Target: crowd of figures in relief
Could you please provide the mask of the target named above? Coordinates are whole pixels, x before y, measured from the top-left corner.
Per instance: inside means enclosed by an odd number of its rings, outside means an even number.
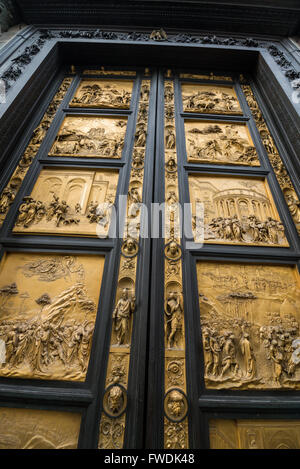
[[[0,374],[5,376],[36,377],[43,379],[51,378],[70,379],[82,380],[86,374],[90,352],[97,306],[94,298],[89,295],[87,288],[86,265],[80,264],[77,259],[71,256],[33,256],[31,260],[28,254],[27,261],[14,267],[17,278],[16,282],[2,285],[0,289],[0,313],[1,365]],[[100,272],[97,266],[95,273]],[[4,264],[3,277],[6,267]],[[87,262],[94,263],[94,259]],[[11,276],[9,269],[7,274]]]
[[[199,262],[197,268],[198,276],[200,309],[203,343],[205,383],[207,387],[219,389],[230,388],[253,389],[300,388],[300,346],[299,313],[300,300],[299,289],[299,278],[294,268],[276,266],[221,264]]]

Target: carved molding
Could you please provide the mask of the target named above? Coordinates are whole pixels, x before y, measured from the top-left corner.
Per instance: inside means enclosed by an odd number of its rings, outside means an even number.
[[[127,200],[127,207],[123,242],[122,245],[115,306],[112,315],[112,329],[110,345],[110,350],[106,375],[106,390],[103,397],[103,410],[100,423],[98,448],[119,449],[123,447],[127,398],[126,392],[128,380],[132,330],[135,311],[138,315],[139,306],[136,302],[135,294],[136,274],[139,250],[140,214],[139,205],[142,201],[144,170],[144,163],[147,139],[148,114],[151,83],[150,79],[143,79],[141,85],[136,129],[131,164],[131,168]]]
[[[298,232],[300,235],[300,201],[287,170],[280,156],[276,146],[267,126],[266,122],[260,110],[254,94],[249,84],[242,84],[242,88],[260,135],[263,144],[267,153],[277,179],[282,191],[288,207]]]
[[[39,125],[34,131],[27,147],[11,177],[9,182],[0,195],[0,227],[1,227],[10,207],[14,200],[25,176],[38,151],[43,140],[55,116],[56,112],[64,97],[72,81],[70,78],[65,78],[50,104]]]

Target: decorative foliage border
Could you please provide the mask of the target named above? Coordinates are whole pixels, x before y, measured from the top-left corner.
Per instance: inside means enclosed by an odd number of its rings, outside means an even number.
[[[187,33],[172,34],[168,35],[163,29],[153,31],[149,34],[135,31],[129,32],[118,32],[106,31],[98,29],[94,30],[52,30],[38,30],[39,37],[29,46],[25,48],[24,52],[12,60],[12,63],[0,77],[5,81],[7,89],[11,88],[16,81],[22,74],[26,67],[41,50],[48,40],[64,38],[69,39],[97,39],[113,41],[152,42],[157,42],[191,44],[203,44],[227,46],[239,46],[255,48],[265,48],[280,67],[285,76],[291,81],[299,79],[299,83],[297,83],[292,87],[300,89],[300,71],[297,71],[282,51],[274,45],[269,45],[269,41],[259,41],[250,37],[245,38],[223,37],[212,35],[194,35]]]

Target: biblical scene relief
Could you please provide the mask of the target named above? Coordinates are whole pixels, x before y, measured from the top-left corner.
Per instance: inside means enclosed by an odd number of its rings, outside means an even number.
[[[279,218],[273,199],[266,181],[243,177],[224,177],[196,175],[198,176],[189,176],[190,197],[192,205],[192,227],[194,231],[203,223],[195,214],[196,210],[196,203],[202,203],[204,206],[204,242],[213,243],[219,243],[274,246],[289,246],[284,231],[284,227]]]
[[[84,381],[87,370],[98,303],[104,264],[104,256],[89,256],[53,255],[25,253],[7,253],[1,262],[0,283],[0,356],[1,360],[0,375],[23,378],[50,379]]]
[[[300,333],[299,329],[300,315],[300,283],[299,274],[294,266],[280,266],[203,262],[198,261],[197,272],[205,372],[205,383],[207,388],[220,389],[300,389]]]
[[[125,137],[127,122],[127,117],[112,117],[78,116],[67,116],[63,122],[55,141],[50,151],[49,156],[93,157],[110,158],[121,158]]]
[[[77,447],[81,419],[81,415],[77,413],[30,409],[12,408],[0,408],[0,449],[76,449]]]
[[[213,449],[300,449],[300,420],[236,420],[214,419],[209,422],[210,438],[210,448]]]
[[[239,115],[243,114],[240,105],[233,87],[224,85],[225,86],[217,85],[198,84],[192,83],[194,84],[182,84],[182,90],[183,112],[190,112],[204,113],[217,114],[230,114]]]
[[[188,161],[199,163],[232,164],[258,166],[260,165],[257,153],[249,132],[247,125],[242,123],[231,124],[219,122],[217,123],[206,121],[195,121],[185,120],[186,148]]]
[[[71,107],[82,107],[105,108],[129,109],[132,91],[133,83],[132,81],[118,80],[119,81],[103,80],[90,80],[86,79],[82,80],[70,104]]]
[[[97,171],[65,169],[46,169],[41,172],[30,196],[25,197],[19,208],[19,214],[12,232],[19,233],[35,233],[63,235],[81,235],[107,237],[110,221],[116,194],[118,179],[118,172],[113,170],[106,170],[102,169]]]

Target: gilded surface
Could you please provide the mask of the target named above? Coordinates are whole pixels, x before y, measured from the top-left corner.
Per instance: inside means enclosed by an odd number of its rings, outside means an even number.
[[[213,114],[228,114],[241,115],[242,111],[234,89],[232,86],[221,85],[191,84],[183,83],[181,87],[182,89],[182,94],[183,108],[184,112],[210,113]]]
[[[130,109],[130,105],[133,83],[132,81],[118,80],[119,81],[105,80],[90,80],[86,79],[82,80],[70,104],[71,107],[82,107],[105,108]]]
[[[196,218],[196,203],[202,203],[204,207],[204,242],[215,243],[275,246],[289,246],[284,231],[284,227],[281,222],[270,191],[267,182],[260,179],[241,177],[195,175],[197,176],[189,176],[190,197],[192,205],[192,224],[193,228],[202,221]]]
[[[300,283],[299,274],[295,267],[289,266],[253,265],[247,264],[203,262],[198,261],[197,266],[197,273],[203,348],[205,367],[205,383],[207,388],[218,389],[300,389],[300,333],[299,329],[300,315]]]
[[[53,120],[57,110],[63,99],[72,81],[72,78],[65,78],[62,83],[58,91],[55,95],[40,123],[33,133],[27,147],[9,181],[8,185],[5,187],[0,196],[0,227],[1,227],[10,207],[14,200],[19,190],[23,180],[32,162],[37,154],[41,144]]]
[[[180,245],[180,237],[179,230],[180,222],[178,206],[179,196],[176,143],[174,84],[173,80],[166,79],[164,86],[165,113],[164,132],[165,154],[165,201],[166,205],[165,212],[165,242],[164,253],[165,257],[164,274],[164,300],[165,372],[165,388],[164,409],[165,413],[164,424],[164,447],[168,449],[181,449],[188,448],[188,427],[187,420],[188,404],[186,396],[185,359],[184,305],[182,291],[182,251]],[[171,71],[167,71],[166,76],[171,76]]]
[[[229,76],[222,76],[214,75],[214,73],[212,71],[209,75],[201,74],[182,73],[180,74],[180,78],[187,79],[200,79],[211,80],[228,81],[232,82],[232,78]]]
[[[300,234],[300,201],[287,171],[279,154],[273,139],[270,133],[251,88],[249,85],[241,85],[248,104],[259,132],[264,146],[275,174],[284,196],[289,210],[299,234]]]
[[[300,422],[296,420],[234,420],[212,419],[209,424],[210,430],[210,448],[213,449],[300,449]]]
[[[139,314],[139,306],[136,301],[135,295],[136,275],[138,261],[141,214],[140,205],[142,201],[145,155],[147,139],[148,115],[151,83],[150,79],[144,79],[141,84],[138,113],[131,164],[131,168],[127,199],[127,204],[124,228],[124,235],[122,245],[115,304],[112,314],[112,327],[110,343],[110,350],[106,378],[106,390],[103,396],[102,405],[103,409],[100,422],[98,448],[113,449],[121,449],[123,445],[125,426],[127,399],[126,391],[128,379],[132,331],[133,323],[135,314]]]
[[[201,163],[228,164],[259,166],[259,159],[249,131],[247,125],[243,123],[228,123],[212,121],[197,121],[185,120],[186,149],[188,161],[192,162]]]
[[[26,378],[70,380],[83,381],[86,375],[89,359],[104,265],[104,256],[95,256],[81,255],[77,256],[35,253],[7,253],[2,260],[0,275],[0,321],[1,363],[0,376]]]
[[[101,169],[97,171],[70,169],[43,169],[40,174],[31,195],[24,198],[19,208],[19,213],[13,231],[17,233],[36,233],[47,234],[99,236],[106,237],[108,233],[113,205],[115,200],[118,181],[118,171]]]
[[[127,122],[127,117],[106,117],[84,116],[67,116],[64,120],[48,156],[92,157],[111,158],[121,158],[125,137]]]
[[[76,449],[78,440],[81,419],[81,415],[76,413],[44,410],[13,408],[0,408],[0,449]]]
[[[83,71],[83,75],[94,75],[105,76],[109,75],[114,76],[136,76],[136,72],[134,71],[124,71],[108,70],[104,70],[104,68],[100,70],[92,69],[88,69]]]

